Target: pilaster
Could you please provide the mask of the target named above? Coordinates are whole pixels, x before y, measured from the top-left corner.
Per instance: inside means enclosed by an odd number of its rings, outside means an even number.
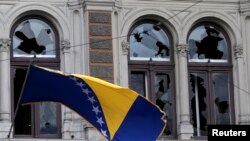
[[[62,138],[65,139],[85,139],[85,135],[83,131],[83,121],[81,117],[70,109],[64,106],[63,107],[63,121]],[[73,60],[72,62],[71,54],[72,52],[70,42],[69,40],[63,40],[61,43],[63,58],[64,72],[67,73],[72,73],[72,65],[71,67]]]
[[[0,83],[0,138],[6,138],[8,133],[10,129],[11,121],[11,112],[10,87],[10,62],[9,58],[10,43],[10,39],[1,38],[0,41]]]
[[[245,71],[246,69],[244,63],[244,51],[242,46],[240,45],[239,45],[234,48],[234,52],[236,64],[237,65],[236,69],[237,74],[238,84],[239,89],[237,89],[238,100],[238,112],[238,124],[249,124],[250,121],[249,120],[248,116],[250,108],[249,107],[249,93],[247,93],[244,91],[241,90],[247,88],[245,76],[244,74],[246,73]]]
[[[191,139],[191,138],[193,135],[193,127],[190,122],[190,118],[189,99],[188,80],[189,80],[188,76],[187,61],[187,57],[188,45],[186,44],[180,44],[177,46],[178,56],[179,78],[181,78],[181,81],[179,81],[179,86],[182,86],[178,88],[180,89],[178,96],[180,102],[179,103],[180,111],[179,116],[180,114],[179,121],[179,125],[177,133],[179,139]]]

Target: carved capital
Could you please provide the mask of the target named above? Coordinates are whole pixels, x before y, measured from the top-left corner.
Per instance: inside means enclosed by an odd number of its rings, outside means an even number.
[[[8,52],[10,47],[11,41],[9,38],[1,38],[0,41],[0,52]]]
[[[61,43],[62,48],[62,52],[65,53],[69,53],[70,51],[70,41],[68,40],[63,40]]]
[[[127,55],[128,55],[129,43],[126,41],[122,41],[122,54]]]
[[[177,47],[178,54],[185,57],[187,56],[188,48],[188,44],[179,44]]]
[[[236,60],[238,58],[242,58],[243,56],[243,47],[242,46],[238,46],[234,48],[234,52]]]

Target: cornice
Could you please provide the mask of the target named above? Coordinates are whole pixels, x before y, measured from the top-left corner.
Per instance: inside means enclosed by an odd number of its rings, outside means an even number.
[[[82,4],[85,9],[90,10],[98,10],[111,11],[113,10],[113,6],[114,7],[117,5],[115,1],[107,0],[85,0],[87,1],[83,1]]]

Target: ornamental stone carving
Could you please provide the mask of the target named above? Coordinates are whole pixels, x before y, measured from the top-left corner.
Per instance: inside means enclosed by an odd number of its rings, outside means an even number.
[[[8,52],[10,47],[11,42],[10,39],[6,38],[2,38],[1,40],[0,38],[0,52]]]
[[[70,44],[69,40],[63,40],[61,43],[62,48],[62,52],[65,53],[69,53],[70,51]]]
[[[126,41],[122,41],[122,54],[124,55],[128,55],[129,43]]]
[[[243,47],[239,46],[237,47],[235,47],[234,50],[235,58],[237,59],[238,58],[242,58],[243,56]]]
[[[181,44],[177,46],[177,48],[178,54],[184,57],[188,56],[187,55],[188,49],[188,45],[186,44]]]

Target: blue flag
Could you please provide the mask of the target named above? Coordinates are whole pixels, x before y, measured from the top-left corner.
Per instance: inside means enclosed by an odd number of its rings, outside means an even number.
[[[109,83],[100,79],[84,75],[76,74],[68,75],[58,71],[31,65],[28,72],[26,82],[23,89],[23,93],[21,99],[21,104],[27,104],[35,102],[58,102],[70,108],[81,116],[94,126],[107,140],[112,141],[155,141],[162,132],[166,124],[165,115],[160,109],[160,108],[135,92],[130,89]]]

